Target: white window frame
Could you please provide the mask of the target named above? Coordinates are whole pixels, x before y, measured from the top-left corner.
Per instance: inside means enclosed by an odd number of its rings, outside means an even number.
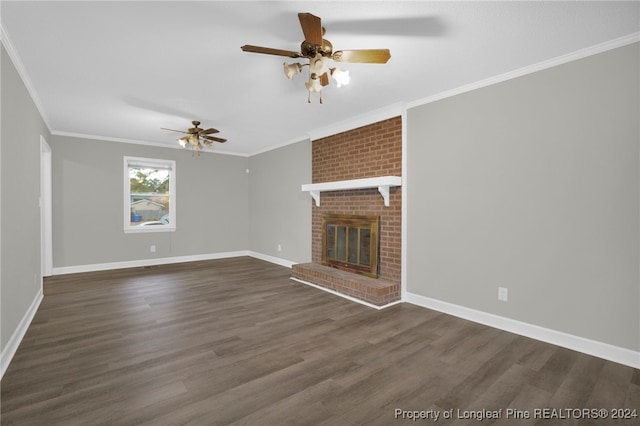
[[[147,158],[124,156],[124,219],[124,233],[131,233],[166,232],[172,232],[176,230],[176,162],[172,160],[155,159]],[[169,169],[169,215],[170,219],[169,224],[165,225],[143,226],[131,226],[131,201],[129,168],[134,166],[165,169]]]

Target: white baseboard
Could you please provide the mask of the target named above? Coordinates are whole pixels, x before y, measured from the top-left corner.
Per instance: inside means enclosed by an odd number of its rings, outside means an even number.
[[[563,347],[632,367],[636,369],[640,368],[640,352],[635,351],[588,339],[558,331],[530,324],[488,313],[445,302],[419,295],[407,292],[404,301],[420,306],[513,333]]]
[[[381,306],[378,306],[356,298],[338,292],[306,281],[291,277],[290,279],[297,282],[316,288],[321,290],[341,297],[346,299],[366,306],[374,309],[381,310],[392,306],[403,302],[400,300]]]
[[[294,264],[299,263],[280,258],[248,250],[243,251],[225,252],[199,255],[181,256],[165,258],[158,258],[97,264],[91,264],[63,267],[57,267],[53,268],[53,275],[58,275],[119,269],[161,265],[194,261],[211,260],[236,257],[244,256],[248,256],[286,267],[291,268]]]
[[[40,289],[20,322],[13,333],[7,344],[0,354],[0,380],[2,378],[17,350],[43,299],[43,291]]]
[[[293,265],[301,262],[294,262],[284,259],[256,252],[248,251],[248,256],[252,257],[285,267],[292,268]]]
[[[226,252],[198,255],[181,256],[165,258],[158,258],[97,264],[92,264],[53,268],[53,275],[57,275],[108,270],[160,265],[195,261],[210,260],[244,256],[249,256],[250,251],[235,251],[233,252]]]

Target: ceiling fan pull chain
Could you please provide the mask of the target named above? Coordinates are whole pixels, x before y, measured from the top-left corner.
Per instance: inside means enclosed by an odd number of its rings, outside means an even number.
[[[319,100],[320,104],[323,104],[322,92],[320,92],[320,96]]]

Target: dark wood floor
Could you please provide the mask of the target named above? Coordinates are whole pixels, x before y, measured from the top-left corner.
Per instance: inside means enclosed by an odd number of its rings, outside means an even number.
[[[631,368],[408,304],[399,304],[380,312],[290,280],[290,269],[245,257],[239,258],[126,270],[58,276],[45,280],[45,298],[1,383],[1,424],[6,425],[207,425],[230,424],[280,425],[297,424],[324,425],[418,424],[505,425],[640,424],[640,418],[614,421],[576,419],[577,412],[565,409],[604,408],[640,409],[640,371]],[[546,411],[547,415],[570,418],[517,420],[507,418],[507,409],[519,409],[533,417],[536,409],[555,408],[562,411]],[[396,410],[421,411],[423,416],[439,414],[438,420],[396,418]],[[500,419],[477,420],[486,410],[501,410]]]

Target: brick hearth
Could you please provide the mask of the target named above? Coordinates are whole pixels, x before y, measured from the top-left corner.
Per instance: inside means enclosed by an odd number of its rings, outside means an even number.
[[[377,306],[383,306],[400,299],[400,284],[386,280],[371,278],[325,266],[316,263],[294,264],[292,270],[292,278],[307,282],[335,291],[339,293],[359,299]]]

